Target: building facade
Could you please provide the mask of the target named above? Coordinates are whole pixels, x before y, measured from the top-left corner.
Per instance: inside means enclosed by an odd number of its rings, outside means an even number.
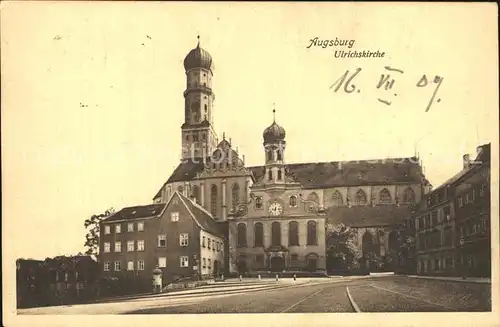
[[[100,224],[100,264],[103,272],[103,276],[120,280],[123,285],[132,285],[130,291],[145,290],[150,290],[152,286],[152,272],[156,267],[162,271],[162,280],[164,285],[170,282],[185,278],[199,279],[217,275],[224,269],[224,236],[210,213],[197,204],[194,200],[175,192],[166,203],[155,204],[125,208],[105,219]]]
[[[478,147],[478,156],[472,161],[468,155],[463,157],[464,162],[463,169],[436,189],[428,194],[425,200],[418,206],[418,210],[412,217],[414,223],[415,241],[416,245],[415,249],[417,264],[417,274],[461,276],[475,276],[486,277],[491,275],[490,184],[490,143]]]
[[[209,53],[197,45],[183,60],[186,73],[185,108],[185,120],[181,127],[183,149],[181,162],[153,198],[154,203],[166,203],[175,192],[194,198],[197,203],[208,211],[221,228],[225,237],[228,241],[225,245],[225,272],[299,270],[322,271],[326,269],[325,225],[343,223],[359,231],[356,242],[363,255],[363,265],[369,269],[375,268],[373,256],[386,257],[391,255],[402,225],[411,212],[412,206],[419,202],[431,188],[416,157],[361,161],[290,164],[286,160],[287,143],[285,129],[274,120],[263,132],[262,149],[265,159],[261,166],[245,166],[245,159],[225,135],[219,141],[213,128],[214,95],[211,82],[214,75],[213,61]]]

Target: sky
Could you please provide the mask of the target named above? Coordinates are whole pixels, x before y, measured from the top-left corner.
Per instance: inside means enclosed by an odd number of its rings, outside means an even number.
[[[8,239],[8,255],[15,258],[40,258],[82,252],[85,238],[84,220],[111,207],[117,208],[149,203],[180,161],[185,81],[183,59],[196,44],[199,33],[202,47],[212,55],[215,65],[213,82],[215,127],[220,139],[224,133],[246,158],[247,165],[263,165],[262,131],[272,123],[274,102],[277,122],[286,129],[286,161],[290,163],[410,157],[418,152],[428,178],[435,187],[461,169],[463,153],[474,154],[477,145],[492,142],[495,150],[498,137],[498,74],[496,14],[491,4],[433,5],[416,4],[298,3],[215,3],[77,2],[59,3],[37,2],[3,3],[1,15],[2,115],[2,196],[4,240]],[[334,51],[385,51],[384,58],[335,58]],[[361,71],[351,81],[357,89],[351,93],[329,87],[348,71],[348,77],[359,67]],[[354,40],[353,47],[308,47],[315,36],[320,40]],[[381,76],[389,74],[395,81],[390,89],[376,88]],[[436,75],[441,82],[430,109],[425,110],[438,84],[433,82]],[[426,86],[416,86],[423,75],[429,80]],[[387,66],[401,71],[387,71]]]

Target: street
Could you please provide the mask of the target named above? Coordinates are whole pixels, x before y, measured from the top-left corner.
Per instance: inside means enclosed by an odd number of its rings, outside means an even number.
[[[290,279],[284,279],[277,282],[272,280],[219,283],[206,287],[165,294],[144,296],[101,303],[34,308],[18,310],[18,314],[159,314],[196,313],[300,313],[323,312],[438,312],[461,311],[491,311],[491,284],[485,284],[413,278],[404,276],[378,276],[376,277],[358,277],[299,279],[295,282]]]

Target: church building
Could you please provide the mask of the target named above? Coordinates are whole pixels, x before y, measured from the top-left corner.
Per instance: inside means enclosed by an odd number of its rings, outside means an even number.
[[[214,126],[212,81],[214,74],[214,65],[211,55],[201,48],[199,44],[186,55],[184,62],[186,80],[184,121],[181,126],[182,142],[182,160],[153,198],[153,204],[125,208],[102,222],[101,249],[107,259],[101,261],[101,270],[112,276],[122,274],[121,267],[127,264],[127,271],[138,270],[134,277],[143,276],[146,283],[150,279],[149,273],[158,266],[166,279],[221,274],[268,272],[296,272],[303,271],[322,273],[333,268],[327,266],[326,229],[341,223],[356,230],[355,246],[362,253],[361,264],[368,270],[377,269],[373,257],[391,258],[397,264],[394,250],[398,245],[399,231],[414,207],[431,188],[416,157],[341,162],[289,163],[285,129],[275,119],[269,124],[264,122],[261,143],[265,160],[260,166],[245,166],[245,159],[224,134],[219,142]],[[110,233],[111,225],[127,222],[129,234]],[[173,200],[184,203],[181,209],[173,208],[172,219],[165,212],[169,210]],[[127,251],[120,251],[123,242],[127,242]],[[155,224],[163,228],[156,230]]]

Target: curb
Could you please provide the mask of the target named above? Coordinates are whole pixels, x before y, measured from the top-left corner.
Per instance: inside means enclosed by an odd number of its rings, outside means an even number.
[[[489,281],[481,281],[466,279],[450,279],[438,278],[434,278],[431,276],[426,276],[410,275],[405,276],[409,278],[419,279],[423,279],[440,281],[447,282],[455,282],[468,283],[483,284],[487,284],[491,285],[491,280]]]

